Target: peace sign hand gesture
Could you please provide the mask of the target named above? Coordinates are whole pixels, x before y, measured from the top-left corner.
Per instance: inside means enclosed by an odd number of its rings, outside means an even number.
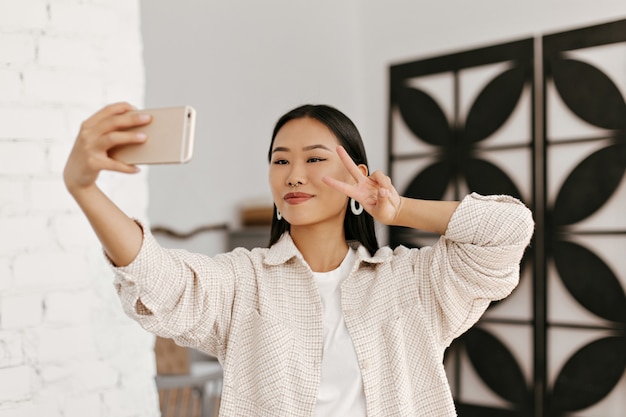
[[[391,179],[380,171],[375,171],[371,176],[366,176],[359,166],[357,166],[342,146],[337,146],[337,152],[339,157],[350,174],[357,183],[353,185],[328,177],[323,178],[324,183],[354,199],[375,219],[379,222],[386,225],[393,225],[399,215],[402,203],[402,199],[395,188],[391,183]]]

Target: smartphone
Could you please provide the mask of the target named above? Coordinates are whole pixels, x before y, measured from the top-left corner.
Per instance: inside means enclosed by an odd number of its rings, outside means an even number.
[[[161,108],[132,111],[134,113],[148,114],[152,115],[152,120],[149,124],[132,128],[127,131],[144,132],[147,136],[147,140],[143,143],[118,146],[110,150],[109,155],[113,158],[129,164],[176,164],[185,163],[192,160],[195,131],[196,110],[190,106]]]

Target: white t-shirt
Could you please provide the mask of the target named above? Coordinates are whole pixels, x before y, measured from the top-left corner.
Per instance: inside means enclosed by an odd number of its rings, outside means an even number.
[[[321,368],[321,381],[314,416],[366,417],[366,409],[361,372],[353,343],[346,326],[341,307],[341,284],[348,276],[354,264],[356,257],[354,249],[350,249],[339,267],[332,271],[321,273],[317,272],[313,273],[321,297],[323,312],[323,356]]]

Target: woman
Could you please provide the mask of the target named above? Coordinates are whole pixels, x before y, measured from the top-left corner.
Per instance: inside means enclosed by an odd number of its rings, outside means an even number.
[[[241,249],[212,257],[161,248],[147,230],[124,214],[94,185],[98,174],[103,169],[132,173],[136,168],[108,158],[107,151],[118,144],[143,142],[146,138],[123,129],[148,123],[150,119],[129,115],[130,105],[123,103],[107,106],[84,122],[64,171],[65,184],[88,218],[116,272],[115,284],[127,314],[149,331],[217,356],[225,371],[220,416],[456,416],[442,361],[447,346],[476,322],[492,300],[507,297],[519,280],[519,262],[534,230],[530,211],[513,197],[469,195],[461,202],[427,201],[401,197],[387,176],[378,171],[369,175],[364,149],[358,130],[344,114],[328,106],[302,106],[282,116],[275,127],[269,152],[269,180],[276,209],[269,248]],[[374,219],[382,224],[410,227],[443,235],[432,247],[417,249],[379,247],[374,234]]]

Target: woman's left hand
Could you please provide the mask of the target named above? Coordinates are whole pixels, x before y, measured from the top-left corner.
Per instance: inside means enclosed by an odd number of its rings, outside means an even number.
[[[337,152],[341,160],[351,175],[355,180],[357,184],[350,184],[328,177],[324,177],[323,181],[328,185],[354,199],[375,219],[379,222],[386,225],[392,225],[397,217],[401,207],[402,200],[396,189],[391,183],[391,179],[380,171],[376,171],[369,176],[365,175],[354,162],[342,146],[337,146]]]

